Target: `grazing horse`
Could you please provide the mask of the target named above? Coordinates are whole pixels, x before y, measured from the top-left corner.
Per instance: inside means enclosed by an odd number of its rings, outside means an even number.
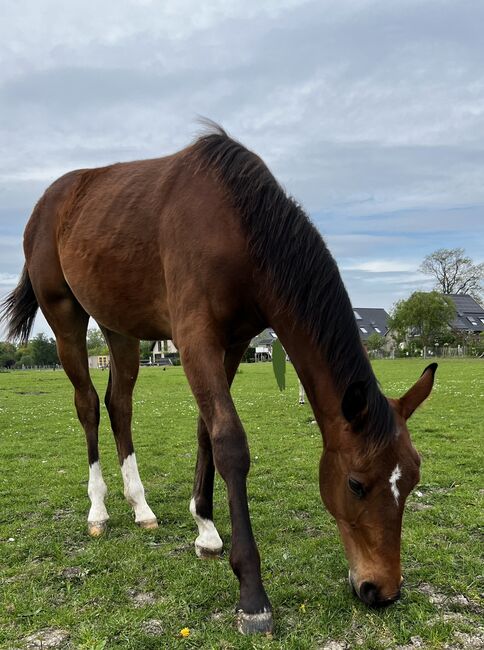
[[[186,149],[167,157],[74,171],[53,182],[35,207],[24,236],[26,262],[19,284],[4,302],[3,315],[9,322],[8,337],[27,340],[37,308],[41,308],[56,337],[59,358],[74,387],[76,409],[87,438],[89,469],[88,493],[91,503],[88,520],[90,535],[101,535],[109,518],[104,502],[106,491],[98,455],[99,400],[89,375],[85,336],[90,315],[98,322],[109,346],[111,365],[105,400],[116,442],[126,496],[141,527],[156,527],[157,519],[146,501],[137,466],[131,434],[132,394],[139,367],[139,339],[172,339],[179,350],[184,370],[199,407],[197,464],[190,510],[200,530],[194,546],[200,557],[219,555],[223,544],[212,520],[214,469],[226,483],[232,527],[230,562],[240,584],[237,624],[242,633],[269,632],[272,628],[271,606],[261,579],[260,557],[252,531],[245,485],[250,463],[246,435],[231,398],[230,386],[249,340],[267,326],[274,328],[302,381],[323,436],[324,450],[320,464],[320,491],[324,503],[337,522],[350,568],[349,579],[358,597],[369,605],[388,604],[399,597],[401,584],[400,545],[402,515],[406,497],[419,480],[419,457],[412,445],[405,422],[431,391],[436,364],[429,365],[414,386],[401,399],[388,399],[382,394],[361,344],[352,308],[334,259],[301,207],[282,189],[262,160],[213,124],[207,132]]]

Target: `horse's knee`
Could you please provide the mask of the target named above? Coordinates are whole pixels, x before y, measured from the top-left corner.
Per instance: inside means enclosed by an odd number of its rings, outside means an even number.
[[[94,387],[90,386],[83,388],[76,388],[75,393],[75,403],[76,409],[79,419],[84,426],[89,425],[97,426],[99,423],[100,414],[99,405],[99,399]]]
[[[238,432],[234,433],[226,432],[215,433],[212,437],[212,444],[213,456],[216,469],[225,481],[230,481],[231,477],[245,478],[249,472],[250,464],[250,455],[245,434]]]

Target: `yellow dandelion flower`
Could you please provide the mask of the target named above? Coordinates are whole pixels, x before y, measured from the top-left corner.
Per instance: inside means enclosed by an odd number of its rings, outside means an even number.
[[[180,636],[184,638],[187,638],[190,634],[190,629],[187,627],[186,627],[180,630]]]
[[[300,608],[299,608],[302,613],[305,613],[306,611],[306,607],[304,603],[300,605]]]

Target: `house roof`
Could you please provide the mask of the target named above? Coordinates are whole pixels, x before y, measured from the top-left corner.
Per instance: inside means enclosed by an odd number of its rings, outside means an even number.
[[[353,310],[359,331],[361,340],[366,341],[369,337],[371,335],[376,333],[382,336],[386,335],[388,331],[388,322],[389,316],[385,310],[381,308],[353,308]]]
[[[376,333],[385,336],[388,331],[388,322],[389,316],[384,309],[376,308],[355,308],[353,309],[359,330],[361,340],[366,341],[370,335]],[[252,347],[263,346],[271,346],[277,338],[277,336],[272,328],[268,328],[253,338],[250,344]]]
[[[271,346],[277,340],[277,336],[272,328],[267,328],[251,340],[250,347],[265,346]]]
[[[469,332],[484,332],[484,310],[476,301],[472,296],[465,294],[449,294],[448,296],[454,303],[456,310],[456,318],[452,321],[451,326],[453,329],[462,330]]]

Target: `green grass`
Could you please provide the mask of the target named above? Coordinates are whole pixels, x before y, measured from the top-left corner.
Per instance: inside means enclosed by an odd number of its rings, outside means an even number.
[[[92,540],[87,535],[87,463],[84,437],[74,412],[71,386],[62,371],[0,373],[0,648],[25,648],[26,637],[48,627],[70,632],[66,647],[93,650],[121,648],[156,648],[323,648],[327,640],[345,642],[352,648],[393,648],[419,635],[426,647],[441,648],[459,632],[475,633],[481,614],[479,595],[483,588],[479,520],[482,512],[483,362],[455,360],[441,362],[432,396],[410,421],[414,442],[423,458],[420,494],[410,496],[405,514],[402,556],[406,585],[402,600],[385,610],[369,610],[352,596],[346,582],[347,566],[335,525],[320,503],[317,474],[322,442],[309,407],[297,406],[297,381],[290,367],[287,391],[279,394],[269,364],[243,365],[232,392],[249,437],[252,459],[249,490],[253,526],[261,554],[265,585],[274,608],[275,630],[273,638],[242,637],[235,631],[234,616],[238,587],[225,554],[221,561],[197,561],[192,545],[197,532],[188,510],[196,454],[195,429],[197,410],[181,369],[142,368],[135,395],[134,438],[140,470],[150,504],[161,522],[157,531],[138,530],[122,494],[121,478],[105,409],[101,417],[100,446],[103,469],[108,489],[109,530],[104,538]],[[399,396],[416,380],[425,365],[421,360],[375,361],[375,370],[387,394]],[[230,543],[230,527],[223,483],[217,478],[215,494],[215,520],[227,550]],[[102,396],[107,380],[107,372],[93,371],[93,380]],[[146,630],[146,620],[157,619],[164,631],[157,637]],[[190,628],[190,636],[184,640],[178,635],[182,627]]]

